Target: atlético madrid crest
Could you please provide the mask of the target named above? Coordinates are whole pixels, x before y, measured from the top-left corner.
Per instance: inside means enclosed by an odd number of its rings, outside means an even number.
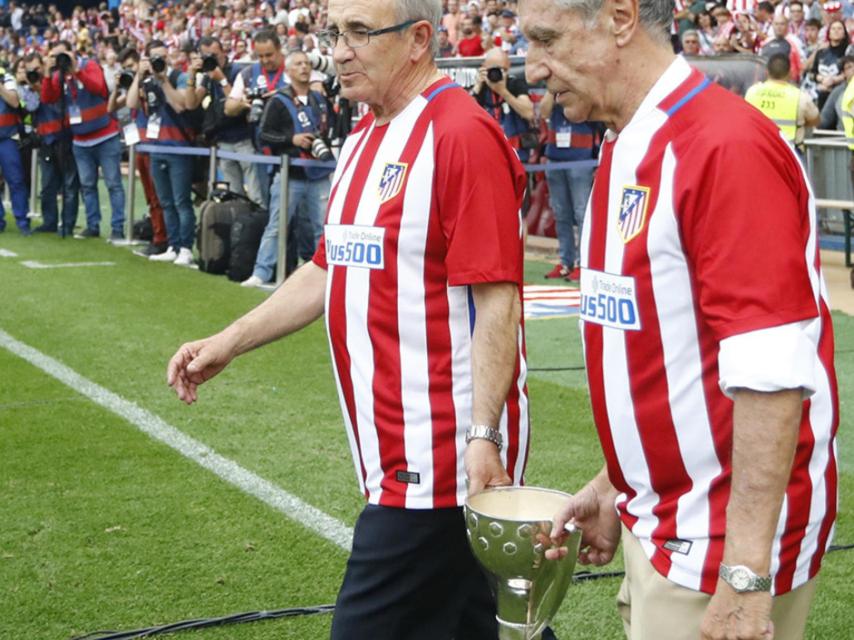
[[[619,230],[624,243],[628,243],[642,231],[645,224],[650,191],[648,187],[633,185],[623,186],[618,224]]]
[[[396,196],[402,188],[408,167],[406,163],[386,163],[383,170],[379,184],[378,190],[381,204],[390,200]]]

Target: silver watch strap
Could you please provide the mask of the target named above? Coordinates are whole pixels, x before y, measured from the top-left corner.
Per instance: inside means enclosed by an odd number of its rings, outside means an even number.
[[[738,565],[728,566],[721,563],[719,570],[719,576],[737,592],[741,593],[748,592],[770,592],[772,587],[772,580],[771,576],[760,576],[744,565]]]
[[[497,446],[499,451],[501,451],[503,447],[503,439],[500,431],[487,425],[471,425],[466,432],[466,441],[467,445],[472,439],[483,439],[493,443]]]

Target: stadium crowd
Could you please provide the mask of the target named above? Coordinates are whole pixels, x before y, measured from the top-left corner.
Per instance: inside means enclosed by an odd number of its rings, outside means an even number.
[[[169,146],[214,145],[224,151],[325,159],[365,109],[338,98],[326,17],[326,0],[236,0],[228,4],[210,0],[178,0],[159,3],[125,0],[117,6],[77,7],[67,16],[54,5],[10,3],[0,10],[0,170],[9,189],[12,212],[21,233],[48,232],[87,238],[100,236],[101,205],[97,181],[102,177],[110,200],[110,239],[124,238],[127,204],[120,174],[124,147],[140,142],[163,147],[163,153],[136,153],[136,169],[144,190],[152,226],[151,245],[141,254],[153,260],[192,265],[199,198],[192,185],[205,183],[207,173],[201,159],[170,153]],[[671,33],[674,49],[688,56],[755,54],[777,62],[769,74],[779,86],[761,89],[786,94],[777,102],[795,106],[794,125],[780,125],[795,145],[803,140],[805,127],[843,128],[843,95],[854,70],[849,30],[854,27],[854,3],[847,0],[707,1],[675,0]],[[595,159],[604,129],[596,123],[570,124],[549,97],[528,87],[521,75],[512,75],[509,56],[527,54],[528,44],[520,30],[515,0],[445,0],[439,35],[439,57],[486,57],[469,92],[499,122],[522,161],[546,163]],[[246,197],[270,214],[253,273],[243,284],[253,287],[272,280],[277,253],[278,195],[282,183],[275,170],[245,161],[221,158],[217,171],[231,191]],[[547,172],[545,177],[560,243],[560,262],[547,277],[579,279],[577,243],[595,168],[590,164]],[[292,166],[289,170],[289,271],[295,267],[295,258],[309,259],[321,234],[329,170]],[[28,214],[29,189],[39,189],[43,224],[31,230]],[[29,185],[31,154],[38,153],[41,185]],[[793,119],[779,107],[765,113],[779,124]],[[85,208],[85,224],[75,232],[80,199]],[[753,103],[762,110],[764,92]]]

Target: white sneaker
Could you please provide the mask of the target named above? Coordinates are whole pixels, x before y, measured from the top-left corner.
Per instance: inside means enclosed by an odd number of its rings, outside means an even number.
[[[265,283],[258,277],[253,275],[241,283],[240,282],[240,286],[250,288],[257,287]]]
[[[174,265],[184,266],[188,266],[192,265],[194,261],[192,252],[190,249],[182,247],[174,261]]]
[[[168,262],[174,262],[179,255],[173,247],[169,247],[166,251],[162,253],[149,256],[149,260],[153,261]]]

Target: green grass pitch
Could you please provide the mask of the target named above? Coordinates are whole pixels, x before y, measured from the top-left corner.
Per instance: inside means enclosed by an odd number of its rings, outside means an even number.
[[[0,348],[0,640],[64,639],[101,629],[125,630],[197,617],[334,602],[346,559],[344,551],[208,472],[6,350]],[[107,243],[46,237],[22,238],[11,228],[0,237],[0,247],[19,257],[0,257],[0,329],[156,415],[220,453],[351,526],[362,505],[344,435],[322,325],[318,322],[299,334],[244,357],[202,390],[198,405],[181,406],[165,384],[165,364],[180,342],[209,334],[261,301],[265,295],[192,270],[147,262]],[[601,460],[581,371],[536,371],[581,366],[578,332],[574,319],[529,320],[528,333],[533,440],[527,482],[573,491],[600,467]],[[854,318],[836,314],[837,360],[843,411],[839,445],[841,460],[841,510],[835,542],[854,544],[854,463],[851,406],[854,396]],[[573,586],[554,623],[561,640],[605,640],[623,637],[613,601],[619,580],[607,579]],[[825,640],[852,638],[849,607],[853,601],[854,550],[827,556],[807,637]],[[187,637],[215,639],[319,639],[327,636],[331,617],[324,615],[209,629]],[[112,261],[116,266],[39,270],[22,267],[21,259],[47,262]],[[527,265],[530,281],[541,282],[547,265],[532,262]]]

